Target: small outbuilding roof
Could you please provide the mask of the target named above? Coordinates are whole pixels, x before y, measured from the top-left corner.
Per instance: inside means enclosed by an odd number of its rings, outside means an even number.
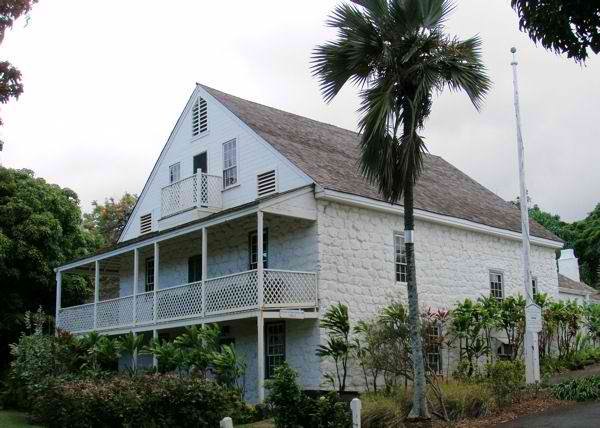
[[[572,290],[581,293],[586,293],[592,295],[598,293],[598,290],[595,289],[582,282],[576,281],[565,276],[559,273],[558,274],[559,289]]]

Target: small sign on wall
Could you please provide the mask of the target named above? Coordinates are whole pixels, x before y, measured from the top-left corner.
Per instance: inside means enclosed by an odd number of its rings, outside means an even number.
[[[291,319],[303,319],[305,318],[305,314],[303,310],[282,309],[279,313],[280,317],[280,318]]]

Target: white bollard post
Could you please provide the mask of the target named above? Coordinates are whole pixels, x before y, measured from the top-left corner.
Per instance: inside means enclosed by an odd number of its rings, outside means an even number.
[[[360,399],[356,398],[354,398],[353,400],[352,398],[350,405],[352,413],[352,424],[353,428],[360,428],[361,426],[361,403]]]
[[[233,423],[231,418],[229,417],[224,417],[220,422],[220,428],[233,428]]]

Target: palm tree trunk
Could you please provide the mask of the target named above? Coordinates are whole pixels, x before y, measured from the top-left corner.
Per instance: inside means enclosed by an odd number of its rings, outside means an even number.
[[[427,404],[426,397],[426,383],[421,330],[420,315],[416,276],[416,270],[414,252],[414,243],[412,237],[414,229],[414,207],[413,188],[412,184],[407,184],[404,193],[405,248],[406,252],[407,268],[407,280],[410,334],[412,353],[414,375],[413,396],[413,405],[408,417],[409,420],[431,419]]]

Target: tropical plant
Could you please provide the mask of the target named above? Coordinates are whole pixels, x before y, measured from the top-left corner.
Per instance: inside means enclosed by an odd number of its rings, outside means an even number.
[[[175,372],[179,371],[184,367],[185,361],[182,350],[171,341],[163,340],[157,338],[151,340],[149,344],[141,350],[145,354],[152,354],[157,360],[157,368],[158,372],[163,373]]]
[[[351,339],[351,330],[348,309],[346,305],[339,303],[330,307],[323,316],[320,323],[321,328],[326,329],[328,337],[325,344],[320,345],[317,349],[317,355],[322,358],[328,358],[333,360],[335,367],[335,377],[328,375],[328,378],[334,387],[337,386],[340,393],[345,391],[348,368],[348,362],[355,345]]]
[[[94,330],[86,335],[80,337],[78,342],[83,354],[83,360],[82,369],[87,370],[91,373],[99,374],[100,372],[108,370],[115,370],[117,362],[120,355],[120,348],[118,339],[114,339],[104,335],[101,335]]]
[[[505,331],[509,347],[512,351],[511,359],[515,360],[520,353],[523,342],[525,330],[525,300],[522,295],[505,297],[500,303],[499,308],[498,327]]]
[[[481,306],[468,298],[456,305],[452,313],[451,325],[452,333],[459,342],[459,353],[462,365],[458,366],[462,369],[463,367],[466,371],[465,376],[470,377],[475,373],[477,366],[477,360],[490,351],[487,341],[482,334],[483,325],[482,320],[484,316],[482,313]]]
[[[144,339],[143,335],[139,335],[129,332],[129,333],[121,337],[116,341],[117,349],[124,353],[128,356],[130,361],[129,368],[133,374],[137,374],[138,364],[138,354],[141,349],[143,345]]]
[[[217,381],[221,384],[229,388],[234,388],[240,391],[240,394],[243,398],[245,387],[245,381],[244,377],[246,370],[246,365],[245,361],[241,360],[236,353],[233,345],[222,345],[220,352],[214,353],[212,360],[212,366],[217,376]]]
[[[584,307],[583,314],[585,326],[595,345],[597,346],[600,341],[600,304],[589,304]]]
[[[423,361],[414,252],[414,187],[422,170],[426,148],[423,138],[418,134],[431,110],[433,95],[447,88],[454,91],[464,90],[478,110],[490,86],[490,82],[480,58],[480,40],[476,37],[461,41],[445,34],[443,26],[453,7],[449,0],[356,0],[358,6],[342,3],[332,13],[327,24],[338,30],[337,39],[317,47],[313,56],[313,71],[319,78],[323,95],[326,101],[331,101],[348,81],[364,86],[361,92],[360,146],[361,152],[360,167],[365,177],[377,186],[382,196],[393,204],[403,197],[407,267],[407,281],[413,360],[415,365],[414,398],[410,418],[429,417],[425,395],[425,370]]]
[[[206,324],[204,325],[187,327],[184,333],[176,338],[174,342],[176,346],[180,349],[183,355],[184,366],[193,374],[206,378],[215,354],[219,349],[219,339],[221,331],[217,324]]]
[[[577,378],[553,386],[552,391],[554,396],[562,400],[577,401],[583,401],[600,400],[600,376],[590,376],[592,377]]]

